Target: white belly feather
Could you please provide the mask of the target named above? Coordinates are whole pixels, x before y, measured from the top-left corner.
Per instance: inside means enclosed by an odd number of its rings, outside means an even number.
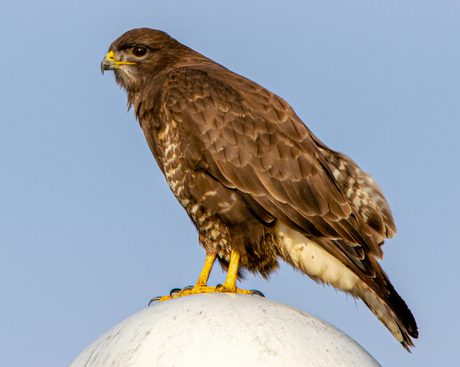
[[[343,291],[350,292],[354,287],[359,279],[356,275],[338,260],[317,244],[278,221],[277,229],[281,244],[283,255],[290,257],[284,259],[312,278],[329,284]]]

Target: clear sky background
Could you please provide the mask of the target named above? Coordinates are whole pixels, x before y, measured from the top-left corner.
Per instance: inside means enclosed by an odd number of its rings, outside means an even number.
[[[115,324],[145,307],[152,296],[167,294],[171,288],[194,284],[205,258],[204,251],[199,247],[194,227],[170,191],[151,154],[132,112],[126,113],[126,96],[115,84],[112,74],[101,75],[99,66],[111,42],[127,30],[139,27],[157,28],[234,71],[253,80],[286,99],[315,134],[331,148],[346,153],[379,181],[390,204],[398,227],[398,235],[386,243],[383,267],[417,319],[421,336],[410,356],[361,302],[316,283],[285,265],[268,282],[250,275],[242,287],[260,289],[268,297],[307,310],[340,328],[368,350],[383,366],[459,366],[460,248],[458,241],[459,220],[460,60],[460,1],[225,1],[59,1],[13,1],[0,2],[0,367],[55,367],[68,365],[93,340]],[[217,266],[209,283],[223,282],[224,276]]]

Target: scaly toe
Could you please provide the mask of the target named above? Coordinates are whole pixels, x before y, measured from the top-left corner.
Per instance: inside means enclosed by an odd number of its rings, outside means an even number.
[[[160,302],[183,296],[190,295],[193,288],[193,286],[187,286],[182,289],[180,288],[174,288],[171,290],[169,295],[165,296],[157,296],[153,298],[149,301],[148,305],[149,307],[152,303],[157,301]]]
[[[248,290],[242,289],[235,287],[230,286],[224,283],[225,284],[218,284],[215,289],[216,294],[217,293],[234,293],[250,295],[255,294],[261,294],[261,292],[252,290]]]
[[[151,299],[148,305],[150,306],[153,302],[161,302],[175,298],[181,297],[193,294],[212,293],[233,293],[249,295],[257,295],[261,297],[264,297],[263,293],[257,290],[250,290],[240,289],[236,287],[229,286],[225,284],[219,284],[214,287],[203,285],[187,286],[181,289],[179,288],[175,288],[171,290],[169,295],[165,296],[158,296]]]

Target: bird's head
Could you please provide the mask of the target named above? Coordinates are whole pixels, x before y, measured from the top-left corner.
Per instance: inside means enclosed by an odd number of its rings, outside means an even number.
[[[101,66],[102,73],[107,70],[114,71],[116,82],[127,91],[129,95],[134,94],[143,88],[155,78],[160,73],[171,68],[176,67],[195,52],[181,44],[162,31],[145,28],[140,28],[131,30],[125,33],[112,43],[107,54],[102,61]]]

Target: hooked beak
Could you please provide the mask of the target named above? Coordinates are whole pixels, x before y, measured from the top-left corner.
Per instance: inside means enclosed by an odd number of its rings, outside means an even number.
[[[134,62],[130,62],[118,61],[115,59],[115,55],[113,51],[110,51],[104,58],[101,63],[101,72],[103,75],[105,70],[114,70],[118,69],[121,65],[132,65],[136,64]]]

